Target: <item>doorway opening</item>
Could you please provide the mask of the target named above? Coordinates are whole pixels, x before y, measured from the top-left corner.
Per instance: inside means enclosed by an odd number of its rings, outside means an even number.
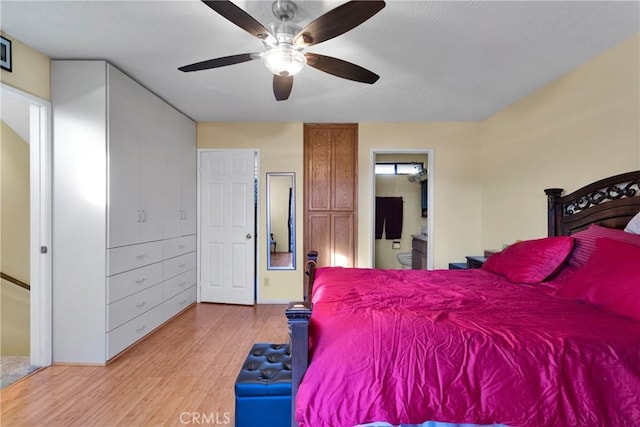
[[[371,153],[371,180],[372,184],[371,199],[372,232],[371,257],[371,264],[374,268],[393,269],[411,268],[412,241],[414,237],[426,241],[427,249],[425,264],[427,269],[433,269],[433,242],[435,237],[433,231],[434,169],[434,149],[373,149]]]
[[[3,387],[20,378],[21,373],[27,374],[38,367],[50,366],[51,362],[52,341],[51,332],[51,126],[51,106],[49,102],[4,84],[0,84],[2,140],[2,223],[1,227],[2,277],[2,297],[1,340],[2,356],[13,357],[10,361],[17,368],[17,373],[3,377]],[[3,372],[6,365],[3,359]]]

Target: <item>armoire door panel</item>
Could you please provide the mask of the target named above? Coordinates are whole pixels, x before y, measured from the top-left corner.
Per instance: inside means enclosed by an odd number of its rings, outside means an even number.
[[[318,266],[327,266],[332,265],[331,258],[331,215],[328,213],[309,213],[306,224],[305,239],[307,244],[305,247],[305,252],[312,250],[318,251]]]
[[[196,202],[197,198],[196,193],[197,166],[196,153],[196,148],[192,141],[195,141],[196,135],[195,123],[186,116],[182,116],[181,157],[182,164],[181,185],[181,211],[181,234],[184,235],[196,234]]]
[[[309,211],[314,211],[318,210],[325,211],[331,209],[331,190],[332,182],[331,178],[332,158],[332,150],[331,131],[328,129],[318,128],[304,128],[308,131],[305,140],[305,165],[306,171],[305,176],[307,179],[305,187],[308,191],[304,191],[307,199],[307,206]]]
[[[356,189],[355,185],[356,179],[356,159],[357,147],[355,143],[354,128],[338,128],[333,130],[332,136],[333,142],[333,175],[332,210],[349,211],[354,211]]]
[[[114,67],[108,66],[108,102],[108,163],[107,167],[108,179],[108,235],[107,248],[118,247],[139,242],[141,216],[139,203],[140,185],[140,161],[141,153],[140,142],[142,135],[142,130],[138,118],[141,107],[138,95],[140,90],[137,84]],[[84,159],[88,161],[93,159]]]
[[[180,113],[166,104],[163,113],[163,123],[167,128],[165,132],[160,136],[162,143],[164,153],[163,160],[163,171],[172,177],[181,176],[182,172],[182,145],[183,147],[180,117]],[[164,238],[173,238],[181,236],[181,202],[182,184],[180,179],[165,180],[163,193],[164,197]]]
[[[169,179],[167,173],[162,168],[164,161],[164,153],[162,145],[162,139],[163,127],[157,125],[157,118],[163,115],[163,101],[146,90],[145,113],[141,119],[144,129],[141,146],[140,181],[140,205],[143,211],[142,215],[140,241],[144,242],[160,240],[164,237],[163,229],[165,217],[164,194],[165,182]]]
[[[346,267],[355,267],[355,243],[354,239],[355,233],[354,215],[346,213],[332,213],[331,219],[332,255],[333,253],[332,265]]]

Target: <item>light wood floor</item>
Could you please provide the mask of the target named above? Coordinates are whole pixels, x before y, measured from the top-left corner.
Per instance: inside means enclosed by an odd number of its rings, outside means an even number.
[[[211,304],[196,304],[151,335],[107,366],[51,366],[0,391],[1,426],[146,426],[155,425],[178,426],[203,424],[234,425],[234,381],[253,342],[287,343],[287,324],[284,305],[262,305],[251,307]]]
[[[270,256],[271,260],[271,267],[291,267],[293,264],[292,253],[288,252],[271,252]]]

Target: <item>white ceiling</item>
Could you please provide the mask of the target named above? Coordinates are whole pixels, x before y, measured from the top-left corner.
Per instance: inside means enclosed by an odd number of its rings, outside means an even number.
[[[380,75],[380,81],[371,85],[341,79],[308,67],[297,75],[289,101],[275,102],[272,90],[272,77],[259,60],[212,70],[184,73],[176,70],[180,66],[220,56],[263,51],[262,43],[196,0],[178,1],[22,1],[0,0],[0,25],[3,31],[53,59],[106,59],[197,121],[390,122],[417,121],[474,121],[486,118],[640,31],[640,3],[636,1],[411,1],[389,0],[383,10],[362,25],[332,40],[310,47],[307,51],[333,56],[360,65]],[[298,0],[298,25],[302,26],[343,2]],[[265,25],[272,22],[271,1],[242,1],[237,4]]]

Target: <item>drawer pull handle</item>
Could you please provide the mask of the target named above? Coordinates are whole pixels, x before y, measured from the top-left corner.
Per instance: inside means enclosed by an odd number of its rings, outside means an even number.
[[[138,333],[138,334],[142,332],[146,329],[146,327],[148,326],[144,325],[140,328],[136,329],[136,333]]]
[[[179,268],[184,268],[186,265],[186,263],[181,263],[183,264],[179,264]]]
[[[143,279],[136,280],[136,283],[139,285],[145,282],[146,280],[146,278],[141,278]]]
[[[185,285],[186,283],[186,281],[183,281],[179,283],[180,288],[181,287]]]
[[[137,255],[136,258],[137,260],[141,260],[145,258],[147,256],[144,254],[140,255]]]
[[[178,249],[183,249],[187,246],[183,244],[178,246],[180,248]]]
[[[136,308],[139,309],[143,308],[146,304],[146,301],[141,302],[143,303],[137,304],[136,303]]]
[[[182,306],[186,304],[186,300],[184,300],[180,302],[179,305],[180,306]]]

